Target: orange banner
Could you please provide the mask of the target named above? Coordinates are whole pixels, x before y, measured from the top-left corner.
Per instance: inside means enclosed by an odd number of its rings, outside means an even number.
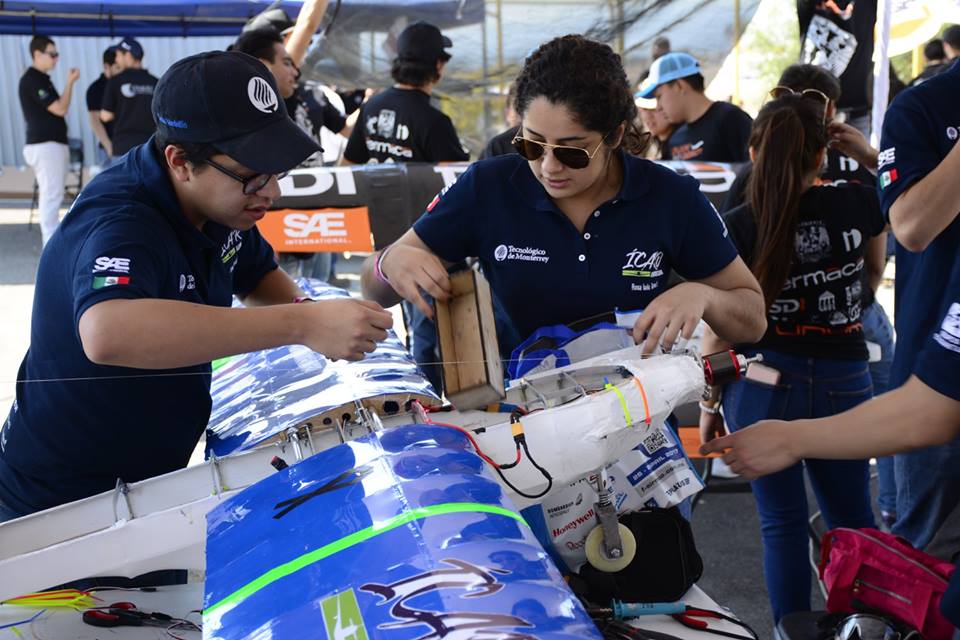
[[[269,211],[264,218],[257,223],[259,230],[277,252],[333,252],[356,251],[366,252],[374,250],[368,211],[367,207],[349,208],[289,209]]]

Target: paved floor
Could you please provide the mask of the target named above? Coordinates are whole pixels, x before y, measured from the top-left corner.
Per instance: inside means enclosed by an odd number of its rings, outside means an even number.
[[[752,497],[749,493],[733,494],[706,494],[695,511],[693,521],[696,540],[705,565],[704,575],[700,583],[707,593],[739,615],[756,629],[761,638],[772,637],[772,625],[762,573],[758,518]],[[4,336],[0,344],[0,421],[5,416],[13,399],[17,369],[29,342],[29,324],[34,287],[33,283],[40,252],[40,235],[37,226],[28,229],[26,208],[0,209],[0,335]],[[340,263],[339,272],[355,282],[358,263],[356,259]],[[885,307],[892,302],[892,292],[886,286],[878,295]],[[822,601],[814,588],[814,604],[822,607]]]

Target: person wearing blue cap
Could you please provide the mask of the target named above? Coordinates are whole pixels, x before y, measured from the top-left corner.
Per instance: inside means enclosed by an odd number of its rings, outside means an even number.
[[[118,479],[131,483],[185,466],[210,417],[211,361],[225,356],[290,344],[302,344],[331,358],[360,359],[385,338],[393,317],[376,303],[347,299],[299,304],[304,292],[276,265],[273,249],[255,228],[279,194],[278,177],[318,150],[318,146],[289,118],[272,74],[256,59],[238,52],[209,52],[186,58],[172,65],[157,84],[152,106],[158,133],[89,182],[52,238],[39,264],[30,346],[18,373],[15,402],[0,434],[0,521],[113,489]],[[245,308],[230,308],[235,295],[245,303]]]
[[[720,162],[744,162],[749,159],[747,147],[752,121],[747,113],[730,103],[710,100],[705,94],[704,80],[698,59],[686,53],[675,52],[664,55],[655,60],[637,95],[640,99],[655,97],[659,108],[670,122],[677,127],[666,143],[667,153],[672,160],[698,160]]]
[[[112,123],[113,127],[111,134],[112,158],[118,158],[134,147],[147,141],[155,130],[151,109],[151,103],[155,86],[159,80],[142,67],[144,52],[139,42],[127,36],[115,46],[117,64],[122,71],[109,80],[105,88],[100,111],[100,120],[105,123]]]

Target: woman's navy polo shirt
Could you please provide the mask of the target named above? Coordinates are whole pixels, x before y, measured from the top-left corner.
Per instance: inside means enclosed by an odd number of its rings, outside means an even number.
[[[131,151],[120,164],[98,175],[84,190],[46,246],[39,264],[32,318],[31,345],[19,371],[15,403],[0,435],[0,501],[24,514],[112,489],[118,477],[129,483],[184,467],[207,423],[210,407],[210,364],[171,370],[146,370],[96,365],[86,358],[79,338],[78,321],[87,308],[109,299],[165,299],[228,307],[234,294],[243,295],[255,289],[263,276],[276,267],[272,249],[255,228],[241,232],[208,222],[201,234],[182,214],[168,178],[151,141]]]
[[[950,69],[919,85],[907,89],[897,96],[886,113],[883,125],[877,173],[878,191],[882,210],[889,219],[889,209],[907,189],[933,171],[952,149],[960,135],[960,111],[957,100],[960,95],[960,63],[954,63]],[[960,246],[960,217],[953,220],[922,253],[910,252],[898,243],[896,253],[895,312],[897,336],[897,346],[891,371],[890,387],[894,388],[903,384],[914,371],[917,355],[951,303],[945,297],[949,277]]]
[[[665,289],[671,269],[690,280],[704,279],[722,270],[738,256],[715,209],[700,192],[698,182],[649,161],[621,154],[624,168],[623,184],[617,196],[600,206],[588,220],[582,233],[553,203],[522,157],[512,154],[474,163],[458,180],[435,199],[413,227],[417,234],[436,255],[451,262],[477,256],[496,296],[523,337],[544,326],[567,323],[618,308],[626,311],[644,308]]]

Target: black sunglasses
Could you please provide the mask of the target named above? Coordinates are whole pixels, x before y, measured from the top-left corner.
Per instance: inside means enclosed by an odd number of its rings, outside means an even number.
[[[582,148],[570,146],[551,144],[529,139],[518,135],[511,141],[517,153],[529,161],[537,161],[544,155],[546,148],[550,148],[555,158],[564,165],[573,169],[582,169],[588,166],[590,162],[600,149],[607,136],[603,137],[592,153]]]
[[[42,53],[44,53],[53,59],[57,59],[58,58],[60,54],[56,51],[45,51]]]
[[[215,169],[241,183],[244,195],[253,195],[265,188],[271,179],[275,176],[279,180],[285,177],[288,172],[284,172],[280,174],[257,174],[253,176],[245,177],[234,172],[220,164],[212,160],[208,159],[204,163],[215,168]]]

